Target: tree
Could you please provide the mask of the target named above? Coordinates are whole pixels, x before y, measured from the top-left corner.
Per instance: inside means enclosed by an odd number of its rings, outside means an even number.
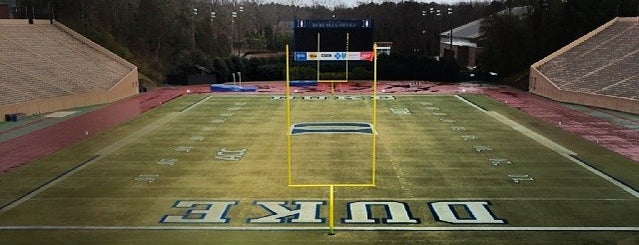
[[[480,62],[486,70],[509,75],[517,71],[524,69],[529,66],[532,59],[532,53],[531,49],[534,48],[530,31],[525,19],[511,14],[505,14],[501,15],[494,15],[486,18],[483,24],[482,31],[486,38],[480,43],[485,49],[480,57]]]
[[[620,0],[616,1],[602,0],[587,0],[573,1],[551,0],[541,0],[525,1],[507,1],[506,6],[514,7],[518,4],[525,4],[529,11],[524,15],[516,15],[508,13],[500,15],[494,15],[484,20],[481,29],[484,34],[484,39],[479,45],[486,48],[480,57],[480,66],[487,71],[497,71],[502,77],[506,77],[526,72],[531,64],[557,50],[614,18],[617,13],[632,12],[627,8],[636,8],[637,5],[631,6],[638,0]]]
[[[406,54],[427,50],[422,31],[427,26],[421,12],[432,7],[444,10],[449,5],[441,5],[434,3],[419,3],[414,1],[373,3],[363,3],[355,7],[340,5],[330,9],[317,0],[313,6],[295,6],[251,0],[235,2],[225,0],[217,1],[185,0],[19,0],[20,7],[30,3],[38,9],[46,9],[53,4],[58,20],[90,39],[122,56],[138,66],[140,71],[157,80],[163,80],[164,74],[180,70],[186,72],[185,65],[200,63],[194,53],[202,53],[215,63],[216,57],[229,57],[231,53],[231,11],[238,11],[238,5],[244,6],[244,12],[236,19],[235,34],[253,49],[267,49],[278,52],[284,51],[284,45],[292,43],[292,29],[290,24],[293,19],[308,19],[339,18],[373,18],[376,27],[375,34],[375,41],[390,41],[394,43],[393,53]],[[496,4],[480,3],[465,3],[453,6],[457,12],[445,22],[432,20],[427,24],[434,26],[462,25],[486,14],[495,8]],[[281,73],[272,67],[265,69],[269,65],[284,65],[278,62],[240,68],[248,74],[256,74],[258,67],[272,78],[281,77]],[[216,70],[223,76],[230,74],[227,66],[237,67],[240,63],[234,62],[225,64],[227,69],[219,69],[220,61]],[[432,29],[430,33],[436,37],[440,29]],[[434,54],[435,48],[430,48]]]
[[[213,65],[215,69],[219,74],[218,80],[221,82],[225,82],[229,81],[230,76],[231,72],[223,58],[218,57],[213,60]]]

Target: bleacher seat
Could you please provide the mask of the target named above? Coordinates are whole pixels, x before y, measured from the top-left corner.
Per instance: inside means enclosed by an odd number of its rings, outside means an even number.
[[[0,21],[0,78],[0,94],[0,106],[28,102],[33,100],[93,92],[105,91],[116,85],[122,78],[132,71],[132,67],[127,65],[68,33],[56,25],[39,23],[31,25],[14,21]]]
[[[562,90],[580,92],[635,99],[639,98],[639,62],[639,23],[635,20],[619,20],[582,42],[540,66],[539,70]]]

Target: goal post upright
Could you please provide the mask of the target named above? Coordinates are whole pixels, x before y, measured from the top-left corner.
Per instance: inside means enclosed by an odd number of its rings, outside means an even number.
[[[377,45],[375,42],[373,45],[373,114],[372,123],[374,128],[376,128],[377,122]]]
[[[286,44],[286,78],[285,97],[286,101],[287,173],[288,187],[307,188],[328,188],[329,193],[328,208],[328,235],[335,235],[335,208],[334,203],[335,188],[340,187],[362,188],[369,187],[376,187],[376,159],[377,115],[377,44],[373,42],[372,27],[372,21],[364,19],[360,20],[334,20],[295,20],[294,25],[295,30],[294,37],[294,49],[292,54],[289,48]],[[345,80],[339,80],[329,79],[324,82],[330,82],[330,94],[335,95],[335,82],[349,82],[349,62],[352,60],[373,62],[373,72],[372,91],[372,98],[368,99],[361,94],[362,99],[372,102],[372,115],[370,115],[371,122],[361,123],[366,124],[371,136],[371,161],[369,165],[371,169],[370,182],[359,183],[347,181],[343,182],[332,180],[325,181],[333,183],[326,183],[302,180],[299,184],[294,182],[293,175],[293,134],[299,134],[297,127],[310,127],[300,125],[309,123],[293,123],[292,107],[293,99],[290,89],[290,74],[291,66],[289,58],[295,61],[315,61],[317,83],[321,85],[321,68],[320,64],[322,60],[337,61],[343,59],[345,66]],[[345,36],[345,45],[341,46],[339,39],[344,40],[343,37],[332,33],[340,33]],[[361,121],[367,121],[366,116],[362,115]],[[360,156],[357,161],[367,161]],[[316,44],[309,40],[315,39]],[[357,42],[351,43],[351,38]],[[326,34],[323,38],[320,33]],[[369,52],[372,45],[373,51]],[[337,99],[334,95],[330,98]],[[298,40],[300,45],[298,50]],[[363,173],[368,172],[364,169]]]
[[[377,131],[377,45],[375,42],[373,45],[373,98],[372,121],[373,129]],[[372,185],[376,187],[376,138],[377,134],[376,133],[372,135]]]
[[[329,231],[328,235],[335,235],[334,228],[334,187],[332,184],[329,188],[329,217],[328,215],[329,223]]]
[[[292,183],[292,163],[291,146],[292,136],[290,132],[291,124],[291,112],[290,83],[290,74],[289,51],[289,47],[288,43],[285,47],[286,59],[286,82],[285,89],[286,99],[285,97],[286,103],[286,119],[287,151],[287,155],[288,183],[289,187]]]

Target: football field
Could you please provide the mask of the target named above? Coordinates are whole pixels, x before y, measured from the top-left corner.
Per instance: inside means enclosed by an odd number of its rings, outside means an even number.
[[[372,98],[368,95],[312,96],[296,95],[290,102],[290,123],[287,122],[287,104],[284,96],[194,94],[180,97],[133,120],[45,158],[0,176],[0,244],[180,244],[199,243],[220,244],[303,243],[380,244],[433,243],[456,244],[521,244],[532,243],[573,244],[578,243],[639,244],[639,164],[604,148],[538,120],[479,94],[445,95],[385,95],[377,97],[375,114]],[[334,223],[335,235],[327,235],[331,219]],[[333,194],[334,206],[328,205]],[[334,207],[333,221],[329,208]]]

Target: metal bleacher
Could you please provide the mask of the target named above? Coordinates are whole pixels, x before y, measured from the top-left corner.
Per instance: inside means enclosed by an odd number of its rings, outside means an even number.
[[[564,52],[540,66],[538,70],[547,77],[562,90],[634,99],[639,99],[639,22],[635,20],[618,20],[596,34]]]
[[[116,84],[133,69],[122,62],[110,56],[65,31],[56,25],[42,23],[36,24],[18,23],[14,21],[0,21],[0,79],[0,106],[27,102],[42,99],[108,90]]]

